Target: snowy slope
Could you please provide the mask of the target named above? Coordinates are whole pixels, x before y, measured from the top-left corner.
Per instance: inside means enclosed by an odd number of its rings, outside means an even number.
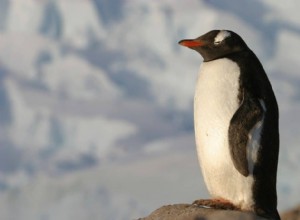
[[[299,126],[300,119],[296,116],[300,109],[300,77],[298,71],[300,67],[298,52],[300,48],[300,21],[297,11],[300,5],[296,0],[285,3],[268,0],[247,2],[238,0],[183,1],[111,0],[42,0],[12,1],[0,0],[0,173],[0,219],[7,219],[105,219],[130,219],[142,216],[163,204],[181,202],[190,202],[200,197],[208,197],[198,166],[194,147],[192,102],[195,79],[201,60],[197,54],[179,47],[177,43],[180,39],[198,36],[212,29],[230,29],[239,33],[262,61],[272,83],[280,106],[281,149],[278,179],[279,209],[284,210],[300,202],[297,196],[300,192],[298,172],[300,167]]]

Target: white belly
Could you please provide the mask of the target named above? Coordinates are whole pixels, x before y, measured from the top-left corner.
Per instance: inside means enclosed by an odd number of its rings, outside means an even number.
[[[230,121],[233,115],[239,107],[238,99],[239,85],[239,67],[235,63],[225,58],[203,63],[201,67],[197,82],[194,103],[194,110],[195,132],[198,156],[207,188],[214,197],[220,197],[228,200],[235,204],[240,206],[245,209],[249,209],[253,203],[252,194],[252,190],[253,180],[252,176],[245,177],[238,172],[235,168],[232,161],[229,150],[228,135],[228,130]]]

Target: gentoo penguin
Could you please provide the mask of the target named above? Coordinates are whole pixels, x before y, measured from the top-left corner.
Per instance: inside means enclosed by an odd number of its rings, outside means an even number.
[[[194,99],[194,113],[195,135],[198,157],[206,185],[213,198],[209,200],[196,200],[195,204],[213,207],[246,210],[271,219],[280,219],[277,209],[276,178],[279,148],[279,129],[278,120],[279,116],[277,102],[271,85],[261,63],[239,35],[231,31],[225,30],[213,30],[197,38],[180,40],[179,44],[197,51],[204,59],[199,72]]]

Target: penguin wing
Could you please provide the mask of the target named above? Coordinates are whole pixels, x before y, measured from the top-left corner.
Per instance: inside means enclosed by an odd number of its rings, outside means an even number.
[[[230,122],[229,131],[229,138],[230,154],[234,165],[237,170],[244,176],[248,176],[251,168],[253,169],[253,161],[248,161],[252,158],[248,155],[252,153],[254,147],[256,151],[255,154],[256,154],[258,145],[257,141],[251,141],[253,133],[260,138],[260,132],[258,135],[256,130],[261,129],[264,115],[264,104],[262,107],[262,100],[255,98],[250,94],[243,91],[243,99],[241,104],[237,110],[234,114]]]

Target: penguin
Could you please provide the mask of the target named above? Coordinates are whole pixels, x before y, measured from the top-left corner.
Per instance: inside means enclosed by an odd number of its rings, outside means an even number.
[[[194,50],[199,53],[203,58],[197,80],[194,99],[194,119],[195,137],[198,157],[204,180],[212,199],[194,201],[194,205],[205,207],[244,210],[253,212],[260,216],[272,219],[280,219],[277,209],[276,181],[279,149],[279,115],[277,102],[270,82],[260,61],[239,35],[232,31],[226,30],[213,30],[197,38],[180,40],[179,44]]]

